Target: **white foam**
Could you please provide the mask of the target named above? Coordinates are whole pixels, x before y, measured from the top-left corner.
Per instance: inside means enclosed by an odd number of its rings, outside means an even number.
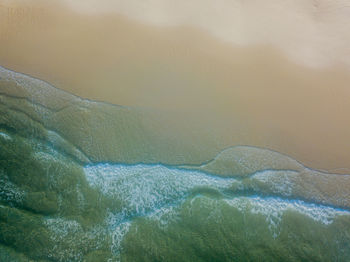
[[[68,261],[83,261],[84,251],[79,247],[85,246],[87,242],[89,246],[93,241],[95,249],[99,249],[104,246],[106,238],[110,237],[110,232],[106,230],[105,225],[99,225],[89,228],[84,228],[81,224],[74,220],[64,219],[66,218],[55,217],[57,218],[44,218],[43,221],[44,224],[50,232],[50,238],[53,243],[60,243],[64,242],[68,244],[64,249],[59,244],[54,245],[52,250],[50,250],[49,257],[56,261],[66,261],[68,258]]]
[[[81,231],[82,231],[82,229],[81,225],[77,222],[73,220],[66,220],[62,218],[49,218],[44,220],[44,224],[55,234],[51,234],[52,239],[56,241],[57,239],[55,238],[59,238],[61,240],[70,234],[75,234]]]
[[[287,200],[275,197],[261,198],[263,197],[256,196],[252,197],[241,197],[230,199],[223,200],[228,204],[238,209],[242,212],[250,212],[254,214],[261,214],[266,216],[266,220],[269,224],[270,229],[274,232],[276,237],[278,233],[276,232],[277,228],[283,217],[283,214],[287,211],[294,211],[307,216],[318,222],[322,223],[326,225],[333,223],[335,217],[343,215],[350,215],[349,211],[338,209],[331,207],[319,205],[311,203],[307,203],[303,201],[299,200]]]
[[[121,244],[125,236],[129,231],[134,216],[142,216],[157,222],[159,227],[163,228],[167,227],[168,223],[178,219],[176,210],[176,206],[181,204],[189,193],[193,190],[199,187],[207,187],[212,189],[221,190],[229,188],[237,180],[230,178],[222,178],[208,175],[202,172],[192,171],[170,168],[160,165],[135,165],[133,166],[121,165],[99,164],[92,166],[88,166],[84,168],[87,180],[90,185],[100,190],[104,195],[112,198],[121,201],[123,207],[121,211],[117,213],[109,212],[106,222],[112,237],[112,244],[111,249],[118,259],[121,249]]]
[[[81,250],[76,251],[73,247],[77,244],[75,241],[75,235],[83,232],[81,225],[77,222],[73,220],[68,220],[61,218],[48,218],[44,219],[44,223],[50,231],[50,237],[51,241],[55,243],[59,243],[63,241],[69,243],[68,247],[66,249],[62,250],[59,245],[55,245],[48,255],[56,260],[63,261],[64,258],[69,257],[70,260],[75,261],[81,261],[83,256],[83,251]]]
[[[40,89],[49,88],[54,87],[47,83],[42,80],[32,77],[29,76],[22,73],[16,72],[5,68],[1,66],[0,67],[0,77],[8,81],[13,81],[20,86],[24,87],[29,88],[33,91],[35,90],[40,91]]]
[[[120,254],[121,250],[121,244],[125,236],[129,231],[131,224],[131,222],[127,221],[128,222],[121,223],[115,228],[111,234],[112,238],[112,244],[111,249],[112,253],[113,253],[118,256]]]
[[[126,210],[124,211],[130,215],[134,214],[143,215],[168,205],[170,205],[182,199],[196,188],[203,187],[219,190],[223,190],[228,188],[237,180],[230,178],[222,178],[208,175],[204,173],[200,172],[169,168],[161,165],[135,165],[133,166],[119,165],[99,164],[94,166],[89,166],[84,169],[89,184],[101,190],[103,194],[121,200]]]
[[[2,171],[0,171],[0,200],[8,202],[17,203],[22,203],[23,200],[25,195],[25,192],[11,182],[7,175]]]
[[[286,196],[291,196],[293,191],[294,185],[294,181],[298,175],[298,171],[290,171],[286,170],[282,171],[272,170],[264,170],[266,171],[261,171],[254,174],[251,178],[253,181],[256,180],[261,182],[264,183],[270,187],[272,192],[278,194],[280,194]]]
[[[181,205],[193,190],[203,187],[220,191],[230,188],[233,183],[241,183],[237,180],[232,178],[223,178],[200,172],[166,167],[161,165],[124,165],[98,164],[85,167],[84,169],[88,183],[93,187],[99,189],[104,195],[121,202],[123,208],[118,212],[110,212],[106,219],[106,223],[113,242],[111,249],[116,256],[120,255],[122,241],[132,226],[134,217],[141,216],[157,222],[160,228],[166,228],[169,222],[175,222],[180,219],[178,211]],[[350,211],[347,211],[297,200],[287,200],[276,197],[263,198],[258,196],[217,199],[212,199],[199,194],[189,202],[191,203],[197,199],[209,198],[213,201],[204,201],[212,211],[208,217],[221,218],[222,204],[226,203],[244,213],[260,214],[265,216],[274,237],[279,235],[279,225],[286,211],[294,211],[307,216],[314,220],[327,225],[331,224],[336,216],[343,215],[350,215]],[[292,181],[284,180],[295,173],[287,174],[283,170],[282,174],[267,171],[255,174],[253,178],[267,183],[282,182],[276,183],[276,194],[286,191],[287,195],[292,193]],[[278,179],[274,181],[276,174]]]
[[[0,136],[6,140],[12,140],[11,136],[5,133],[1,132],[0,131]]]
[[[102,193],[115,199],[122,201],[122,205],[125,207],[122,212],[113,216],[115,221],[111,224],[117,225],[129,215],[139,215],[143,216],[152,214],[156,217],[157,212],[172,205],[184,199],[192,190],[202,187],[218,190],[225,190],[238,180],[231,178],[223,178],[209,175],[201,172],[171,168],[160,165],[145,165],[141,164],[132,166],[124,165],[99,164],[83,168],[90,185],[101,190]],[[330,224],[336,215],[348,215],[350,212],[332,207],[324,206],[297,200],[287,200],[276,197],[263,198],[256,196],[252,197],[240,197],[232,199],[225,199],[226,202],[238,208],[242,211],[248,207],[250,212],[263,214],[269,217],[270,221],[279,221],[283,213],[287,210],[294,210],[322,223],[326,224]],[[276,192],[291,195],[293,183],[289,180],[290,176],[295,175],[294,172],[284,171],[264,171],[256,174],[252,177],[262,182],[272,183]]]
[[[156,210],[153,212],[147,215],[147,219],[151,220],[156,222],[159,228],[163,229],[163,230],[167,228],[170,223],[175,223],[180,220],[180,218],[177,206],[167,206]]]

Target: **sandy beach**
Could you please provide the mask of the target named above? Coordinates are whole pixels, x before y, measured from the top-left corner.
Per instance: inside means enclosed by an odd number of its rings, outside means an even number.
[[[48,5],[40,1],[27,1],[21,2],[0,0],[0,65],[48,81],[57,87],[86,98],[123,105],[152,108],[169,111],[183,117],[202,121],[204,127],[209,126],[223,138],[228,145],[250,145],[268,148],[287,154],[311,167],[350,174],[350,123],[348,119],[350,112],[350,34],[348,18],[349,10],[345,1],[298,1],[298,5],[292,5],[292,1],[287,1],[284,7],[271,1],[272,11],[267,8],[259,9],[260,5],[237,5],[236,18],[230,21],[225,11],[222,19],[215,17],[210,8],[199,8],[195,14],[183,12],[185,6],[163,7],[158,10],[138,9],[132,0],[129,5],[106,5],[92,11],[91,6],[59,3]],[[280,12],[280,21],[268,20],[269,12]],[[241,10],[245,17],[257,17],[250,22],[238,16]],[[224,3],[216,13],[221,15]],[[197,1],[190,1],[190,5],[195,5]],[[184,15],[168,15],[172,13]]]

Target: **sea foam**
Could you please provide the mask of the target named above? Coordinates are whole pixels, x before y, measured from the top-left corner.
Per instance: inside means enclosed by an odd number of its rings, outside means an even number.
[[[115,253],[119,253],[122,240],[129,230],[134,218],[140,216],[157,221],[160,227],[165,227],[170,220],[178,219],[176,214],[182,203],[197,189],[209,189],[221,192],[230,188],[235,183],[239,185],[240,181],[233,178],[224,178],[197,171],[180,169],[158,165],[152,165],[140,164],[136,165],[108,164],[87,165],[84,169],[89,185],[98,189],[105,195],[121,202],[123,207],[120,212],[109,214],[106,220],[113,235],[113,249]],[[214,211],[220,206],[219,202],[225,203],[230,207],[236,208],[243,213],[259,214],[264,216],[274,237],[279,235],[279,225],[286,211],[297,212],[325,225],[331,224],[337,216],[350,215],[349,211],[299,200],[291,200],[273,196],[265,197],[257,196],[237,196],[222,194],[222,198],[214,200],[216,204],[212,206]],[[254,178],[269,182],[270,172],[257,174]],[[276,191],[286,190],[290,196],[289,180],[285,186],[282,180]],[[197,192],[192,200],[199,198],[209,198]]]
[[[100,165],[89,166],[85,168],[85,174],[90,185],[99,189],[102,193],[106,195],[122,201],[127,213],[132,214],[144,215],[148,213],[172,204],[184,198],[194,190],[198,188],[207,188],[220,191],[227,189],[238,180],[231,178],[223,178],[209,175],[201,172],[170,168],[160,165],[145,165],[141,164],[132,166],[122,165],[98,164]]]

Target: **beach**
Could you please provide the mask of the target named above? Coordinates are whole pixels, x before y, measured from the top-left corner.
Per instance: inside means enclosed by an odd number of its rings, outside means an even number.
[[[296,7],[287,1],[285,7],[291,12],[282,13],[283,7],[270,1],[275,8],[274,12],[280,12],[280,26],[273,27],[278,21],[267,20],[269,12],[265,16],[256,13],[260,5],[244,6],[238,5],[235,20],[219,19],[206,9],[199,9],[197,17],[190,13],[180,16],[182,5],[173,7],[174,17],[167,14],[173,9],[149,10],[145,6],[143,13],[130,2],[130,6],[116,6],[98,9],[92,12],[88,7],[55,2],[51,4],[27,1],[0,1],[0,65],[12,70],[34,76],[81,97],[122,105],[168,111],[182,119],[179,123],[180,127],[188,122],[199,121],[203,128],[208,128],[223,140],[227,146],[242,145],[258,146],[275,150],[288,155],[310,167],[334,172],[349,173],[350,124],[348,117],[350,110],[350,70],[348,58],[350,37],[344,20],[349,11],[345,1],[336,1],[332,4],[328,1],[316,1],[314,7],[307,0]],[[252,24],[238,17],[240,9],[247,16],[256,14]],[[192,0],[191,11],[196,3]],[[268,12],[263,8],[261,12]]]

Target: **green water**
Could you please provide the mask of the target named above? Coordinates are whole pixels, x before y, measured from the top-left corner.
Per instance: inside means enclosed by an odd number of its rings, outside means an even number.
[[[248,182],[240,177],[222,177],[199,171],[160,165],[141,164],[131,165],[100,163],[83,166],[45,141],[35,137],[25,138],[7,129],[1,129],[0,137],[0,261],[207,261],[350,261],[350,212],[346,210],[296,199],[283,197],[279,194],[259,194],[258,190],[244,190]]]

